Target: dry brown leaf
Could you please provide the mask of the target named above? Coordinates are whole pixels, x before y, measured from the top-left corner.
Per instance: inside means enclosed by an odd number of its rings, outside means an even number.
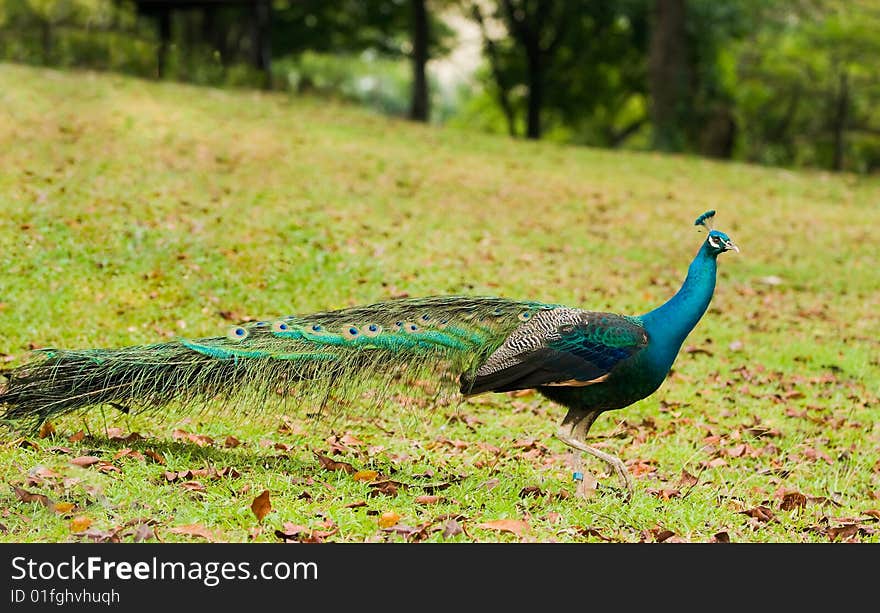
[[[69,502],[59,502],[54,504],[54,510],[56,513],[63,514],[67,513],[74,509],[75,505]]]
[[[16,486],[12,486],[13,490],[21,502],[36,502],[51,510],[55,505],[53,501],[45,495],[32,493]]]
[[[309,533],[308,527],[301,525],[294,524],[291,522],[285,522],[282,529],[276,529],[274,533],[276,537],[286,541],[291,540],[298,540],[297,538],[300,534]]]
[[[72,464],[82,467],[86,467],[91,466],[98,463],[103,461],[101,459],[95,456],[79,456],[68,461]]]
[[[205,485],[198,481],[187,481],[179,484],[182,488],[189,491],[198,492],[203,492],[207,489]]]
[[[46,438],[52,435],[56,432],[54,425],[49,421],[45,421],[40,427],[38,435],[39,438]]]
[[[378,524],[380,528],[389,528],[397,524],[401,516],[397,513],[392,511],[388,511],[381,514],[378,519]]]
[[[241,444],[240,440],[235,437],[229,434],[224,441],[224,447],[231,448],[236,448]]]
[[[399,482],[391,480],[386,480],[369,484],[371,490],[369,494],[371,496],[384,495],[393,497],[397,495],[399,488],[403,486],[403,484]]]
[[[543,497],[545,493],[540,487],[536,486],[527,486],[522,488],[519,494],[520,498],[532,497],[537,498]]]
[[[85,432],[82,430],[80,430],[70,436],[66,439],[71,443],[77,443],[85,438]]]
[[[211,542],[215,541],[217,537],[213,532],[206,527],[200,524],[188,524],[167,529],[169,533],[178,534],[189,536],[195,536],[203,538]]]
[[[575,531],[580,535],[585,537],[590,536],[598,538],[603,541],[609,542],[613,540],[601,534],[599,530],[589,527],[575,527]]]
[[[417,504],[435,504],[442,500],[442,497],[435,495],[420,495],[415,498],[414,501]]]
[[[342,470],[349,474],[355,473],[356,469],[351,464],[344,462],[339,462],[332,459],[319,453],[315,452],[315,455],[318,459],[324,469],[332,471]]]
[[[675,536],[675,532],[668,530],[660,530],[656,529],[650,531],[653,536],[656,543],[661,543]]]
[[[144,451],[144,455],[150,458],[155,462],[161,465],[165,465],[165,460],[163,456],[157,452],[152,449],[147,449]]]
[[[83,516],[78,516],[71,520],[70,525],[70,532],[77,533],[86,531],[90,527],[92,523],[91,517]]]
[[[115,460],[125,457],[141,461],[144,460],[144,455],[137,451],[133,450],[130,448],[123,448],[118,451],[114,455],[112,459]]]
[[[268,490],[265,490],[253,500],[251,507],[252,511],[256,517],[258,522],[261,522],[271,509],[270,494]]]
[[[780,504],[780,508],[785,511],[789,511],[795,509],[805,507],[807,503],[807,497],[803,494],[799,492],[789,492],[784,494]]]
[[[874,509],[868,509],[870,510],[863,511],[863,514],[871,517],[877,520],[880,520],[880,510]]]
[[[860,530],[860,525],[853,523],[846,524],[836,527],[831,527],[827,528],[826,533],[830,540],[844,539],[848,539],[858,534]]]
[[[500,484],[500,480],[497,478],[491,478],[480,485],[479,487],[483,488],[490,491]]]
[[[373,481],[379,475],[378,471],[372,470],[359,470],[352,475],[352,478],[357,481],[361,481],[368,482]]]
[[[740,513],[756,519],[762,522],[768,522],[776,520],[775,516],[771,510],[767,507],[762,505],[758,506],[741,512]]]
[[[718,543],[731,543],[729,534],[725,531],[721,531],[713,535],[711,542]]]
[[[139,524],[135,529],[133,533],[133,542],[140,542],[155,538],[155,533],[152,527],[147,524]]]
[[[464,532],[462,527],[458,521],[454,518],[448,518],[444,525],[442,534],[443,538],[449,538],[456,535],[460,534]]]
[[[692,487],[697,485],[699,479],[698,476],[692,475],[687,471],[683,469],[681,472],[679,483],[679,487]]]
[[[504,532],[509,532],[518,536],[521,536],[525,533],[530,531],[531,529],[528,523],[522,520],[503,519],[499,520],[495,520],[478,524],[477,527],[489,530]]]

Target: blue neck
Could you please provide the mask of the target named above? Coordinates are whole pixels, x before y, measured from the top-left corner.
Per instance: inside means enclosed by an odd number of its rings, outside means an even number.
[[[640,317],[649,336],[651,344],[657,353],[656,357],[667,367],[671,366],[684,340],[696,325],[708,307],[714,291],[716,279],[716,253],[712,253],[705,241],[689,267],[687,276],[680,290],[666,303]]]

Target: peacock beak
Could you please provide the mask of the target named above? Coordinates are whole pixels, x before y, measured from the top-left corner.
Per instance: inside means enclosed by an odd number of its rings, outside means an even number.
[[[725,241],[725,246],[726,250],[732,250],[738,252],[736,253],[740,253],[740,250],[738,246],[731,241]]]

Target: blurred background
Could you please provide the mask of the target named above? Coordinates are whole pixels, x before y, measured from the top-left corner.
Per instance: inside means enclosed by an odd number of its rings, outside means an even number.
[[[779,166],[878,173],[880,161],[880,0],[405,0],[0,0],[0,60],[62,68],[102,70],[209,86],[269,89],[349,100],[388,114],[473,130],[594,147],[666,151]]]

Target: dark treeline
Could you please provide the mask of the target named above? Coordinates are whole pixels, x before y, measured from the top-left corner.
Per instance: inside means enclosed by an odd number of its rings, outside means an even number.
[[[780,165],[877,172],[880,161],[880,0],[493,0],[0,0],[0,59],[58,66],[79,66],[215,85],[260,87],[341,96],[419,121],[440,121],[532,139],[545,139],[612,148],[650,149]],[[459,48],[464,24],[478,37],[480,51],[472,78],[453,87],[432,75],[432,67]]]

